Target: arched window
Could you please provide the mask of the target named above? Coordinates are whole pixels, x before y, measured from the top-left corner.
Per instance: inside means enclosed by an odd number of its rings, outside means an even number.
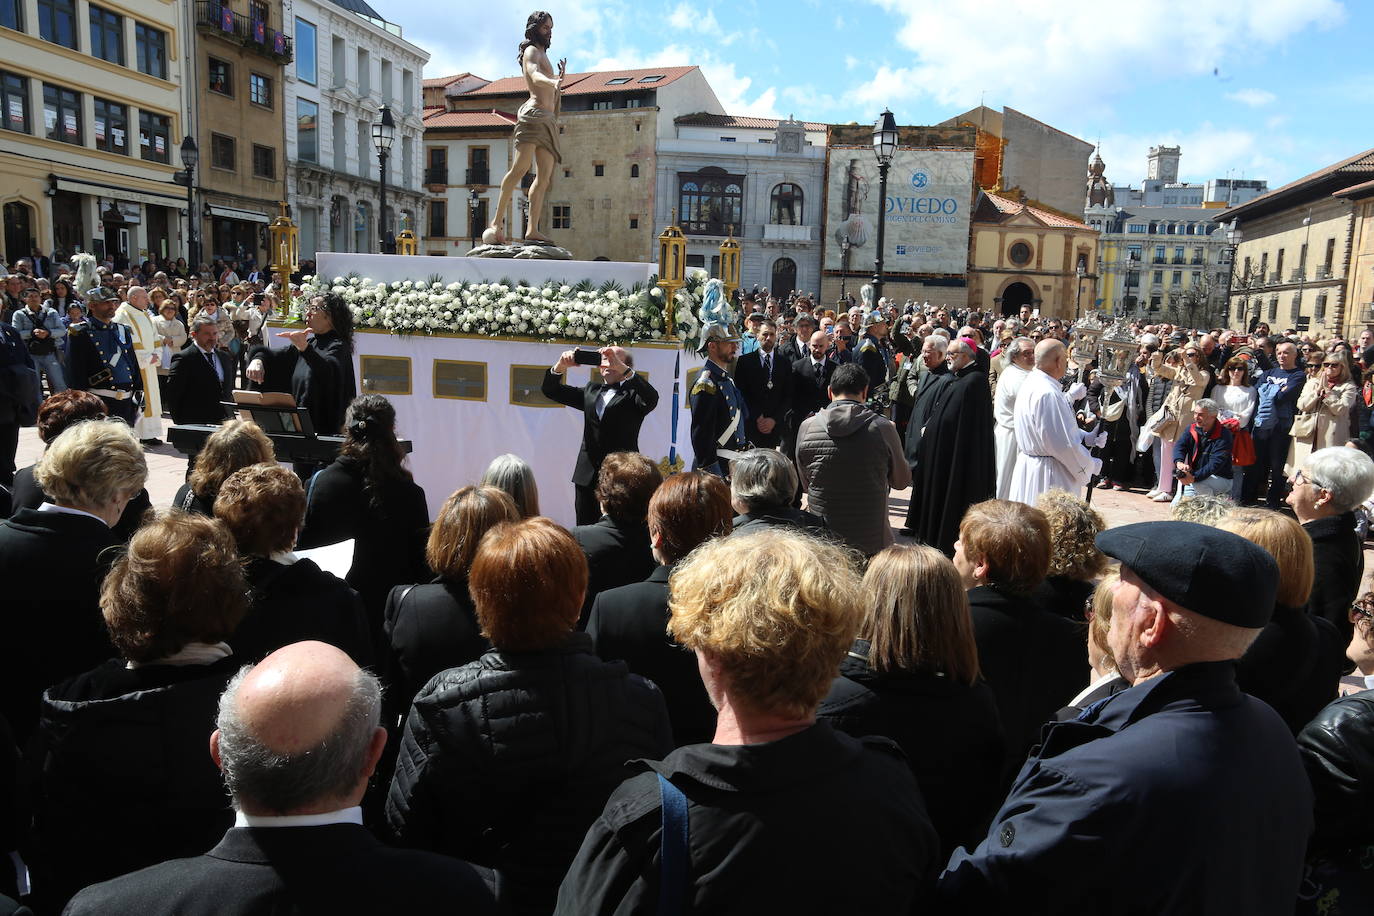
[[[770,204],[770,223],[781,225],[804,225],[803,191],[800,186],[790,183],[782,183],[772,189]]]
[[[638,164],[632,164],[630,171],[630,178],[636,178],[640,177],[640,170]]]
[[[743,213],[743,192],[744,176],[729,174],[717,167],[706,167],[695,173],[679,173],[679,224],[685,234],[714,235],[726,235],[732,225],[737,232],[742,231]]]

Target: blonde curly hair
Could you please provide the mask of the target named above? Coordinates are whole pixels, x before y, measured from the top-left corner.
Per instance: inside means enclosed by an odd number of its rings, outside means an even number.
[[[1036,505],[1044,514],[1050,523],[1052,548],[1049,576],[1060,576],[1081,581],[1091,581],[1102,575],[1109,563],[1107,557],[1096,547],[1095,538],[1107,527],[1104,518],[1085,501],[1061,489],[1053,489],[1040,494]]]
[[[720,663],[732,693],[752,706],[769,712],[798,717],[813,713],[829,689],[862,619],[861,582],[853,554],[840,547],[796,531],[775,528],[756,533],[708,540],[677,565],[670,578],[669,633],[686,648],[708,654]]]

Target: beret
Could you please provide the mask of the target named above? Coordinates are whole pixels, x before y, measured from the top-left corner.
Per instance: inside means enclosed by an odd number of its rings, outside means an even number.
[[[1229,624],[1247,628],[1263,628],[1271,619],[1280,575],[1275,561],[1266,550],[1238,535],[1201,524],[1179,521],[1157,521],[1130,524],[1101,532],[1096,539],[1097,549],[1116,559],[1162,596],[1186,610]]]

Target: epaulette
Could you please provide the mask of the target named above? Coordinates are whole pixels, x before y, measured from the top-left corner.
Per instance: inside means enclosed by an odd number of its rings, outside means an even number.
[[[703,371],[699,376],[691,391],[691,395],[694,397],[704,394],[711,395],[717,393],[717,386],[714,380],[709,373]]]
[[[876,344],[872,338],[865,338],[859,349],[862,352],[868,352],[877,350]]]

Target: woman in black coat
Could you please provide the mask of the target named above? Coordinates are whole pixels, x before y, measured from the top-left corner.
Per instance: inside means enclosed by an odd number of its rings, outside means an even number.
[[[895,740],[905,753],[941,842],[942,858],[961,845],[975,845],[1003,797],[999,780],[1003,753],[1002,733],[992,689],[981,679],[966,595],[957,570],[941,552],[928,546],[897,545],[880,552],[870,563],[863,580],[864,621],[858,639],[841,664],[840,671],[817,715],[852,736],[881,735]]]
[[[219,695],[241,664],[225,642],[244,615],[244,583],[233,538],[219,521],[172,510],[145,522],[106,578],[101,593],[101,608],[119,656],[45,691],[37,739],[29,749],[27,768],[37,779],[29,792],[34,807],[32,839],[24,857],[31,867],[35,895],[48,912],[59,912],[68,898],[85,886],[172,858],[199,855],[214,845],[234,820],[207,742],[214,728]]]
[[[221,484],[231,475],[242,468],[265,463],[275,463],[275,450],[272,442],[256,423],[235,418],[226,421],[206,439],[188,479],[178,490],[173,499],[172,507],[195,514],[213,516],[215,501]]]
[[[424,492],[404,466],[405,455],[395,436],[395,408],[380,395],[362,395],[348,409],[345,439],[338,459],[310,479],[305,521],[297,543],[300,548],[311,548],[354,539],[353,562],[345,581],[361,595],[372,626],[374,644],[385,645],[381,614],[389,592],[394,586],[428,580],[429,576],[424,555],[430,521]]]
[[[304,310],[305,329],[282,332],[277,336],[289,339],[292,346],[276,349],[266,346],[256,347],[249,353],[245,376],[265,391],[288,392],[293,395],[297,406],[308,409],[314,431],[320,435],[338,435],[345,422],[345,413],[357,390],[353,363],[353,318],[348,304],[339,295],[329,294],[311,300]]]
[[[224,523],[234,537],[244,565],[250,609],[229,641],[238,657],[254,664],[283,646],[302,641],[322,641],[345,651],[359,667],[372,667],[378,657],[360,597],[344,581],[292,552],[305,512],[305,492],[296,473],[278,464],[253,464],[234,473],[220,486],[214,516]]]
[[[443,853],[494,869],[497,902],[504,913],[550,913],[560,883],[592,822],[624,775],[624,762],[637,757],[661,758],[672,746],[663,697],[653,685],[628,671],[622,662],[603,662],[592,653],[590,638],[574,630],[588,576],[585,557],[570,535],[545,517],[500,524],[484,536],[470,570],[470,587],[482,631],[496,647],[477,660],[437,675],[419,692],[409,713],[385,813],[396,842]]]
[[[469,571],[483,535],[498,523],[519,521],[520,516],[511,497],[499,488],[466,486],[453,493],[444,504],[430,532],[426,552],[427,562],[438,576],[431,583],[396,586],[388,596],[384,612],[384,629],[389,641],[385,677],[388,687],[388,727],[394,727],[421,689],[439,672],[466,664],[480,657],[491,645],[480,631],[468,586]]]
[[[1310,540],[1296,520],[1263,508],[1232,509],[1216,526],[1254,542],[1272,555],[1281,573],[1273,616],[1238,662],[1236,680],[1240,689],[1273,707],[1296,735],[1335,695],[1345,663],[1345,648],[1350,639],[1343,638],[1329,620],[1305,612],[1314,577],[1313,549]]]
[[[1354,510],[1374,492],[1374,462],[1357,448],[1330,447],[1312,452],[1302,466],[1294,471],[1294,484],[1287,500],[1312,542],[1315,572],[1308,612],[1331,622],[1340,633],[1343,643],[1349,641],[1352,633],[1348,612],[1358,592],[1364,569],[1361,539],[1357,532]]]

